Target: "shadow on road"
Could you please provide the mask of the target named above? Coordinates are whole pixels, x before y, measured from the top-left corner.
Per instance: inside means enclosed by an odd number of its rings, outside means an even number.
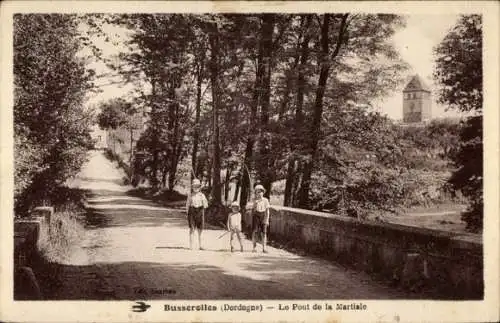
[[[112,196],[129,196],[126,190],[122,191],[117,190],[105,189],[85,189],[85,195],[88,199],[89,198]]]
[[[91,177],[79,176],[78,179],[89,183],[109,183],[119,185],[124,185],[124,178],[107,178]]]
[[[160,226],[178,227],[187,228],[187,218],[184,212],[184,207],[175,206],[171,207],[165,206],[165,203],[161,203],[136,197],[128,192],[119,192],[107,190],[94,190],[86,193],[87,201],[87,213],[85,219],[85,225],[87,229],[110,227],[125,226],[129,227]],[[205,221],[205,230],[220,230],[220,228]]]
[[[111,227],[125,226],[128,227],[155,227],[159,226],[182,227],[187,227],[187,220],[179,217],[169,216],[168,211],[162,210],[154,210],[142,208],[135,209],[124,207],[126,208],[96,209],[88,208],[85,220],[85,226],[87,229]]]
[[[365,275],[338,269],[333,271],[329,268],[319,271],[315,262],[305,258],[285,258],[277,256],[267,256],[263,258],[253,258],[234,267],[228,265],[222,267],[200,263],[178,262],[174,263],[134,262],[109,263],[86,266],[75,266],[51,264],[51,275],[40,283],[46,300],[117,300],[157,299],[168,300],[242,299],[246,300],[261,299],[361,299],[365,300],[402,299],[444,299],[430,295],[417,295],[376,284]],[[65,277],[64,281],[58,281],[58,277]],[[227,257],[238,257],[237,253]],[[83,279],[86,283],[81,285]]]

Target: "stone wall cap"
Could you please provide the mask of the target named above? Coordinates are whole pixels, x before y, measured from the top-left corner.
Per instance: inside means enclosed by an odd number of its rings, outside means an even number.
[[[38,206],[33,209],[33,211],[49,211],[53,213],[54,211],[54,207],[50,206]]]
[[[29,223],[33,224],[34,223],[38,223],[38,225],[41,221],[42,220],[37,217],[33,218],[31,218],[15,220],[14,224],[18,224]]]
[[[458,233],[433,229],[386,222],[378,222],[362,220],[335,214],[296,208],[273,205],[270,208],[277,211],[287,211],[303,215],[312,215],[331,219],[349,224],[360,225],[374,227],[379,227],[403,231],[408,233],[423,234],[429,235],[435,238],[441,238],[448,239],[457,245],[468,249],[471,248],[483,246],[482,236],[473,234],[463,233]]]

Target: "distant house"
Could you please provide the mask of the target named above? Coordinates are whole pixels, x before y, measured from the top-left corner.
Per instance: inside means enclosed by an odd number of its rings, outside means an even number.
[[[420,123],[431,120],[432,116],[431,90],[417,74],[412,78],[403,91],[403,123]]]
[[[95,149],[103,149],[107,148],[107,135],[106,131],[102,130],[97,126],[94,126],[91,132],[91,137],[94,141],[95,143],[94,145]]]

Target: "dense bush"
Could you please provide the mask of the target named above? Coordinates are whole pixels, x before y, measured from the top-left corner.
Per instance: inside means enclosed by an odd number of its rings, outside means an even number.
[[[410,207],[416,205],[425,205],[451,198],[447,181],[453,168],[452,162],[460,128],[459,120],[448,119],[432,121],[428,124],[415,126],[398,125],[375,113],[363,114],[356,112],[358,123],[350,129],[344,125],[344,133],[333,132],[327,139],[323,148],[322,162],[316,173],[311,196],[315,209],[328,209],[337,212],[343,212],[362,217],[374,211],[393,212],[399,207]]]
[[[30,185],[35,175],[43,170],[45,168],[42,164],[42,149],[36,145],[26,136],[25,132],[18,127],[16,127],[14,139],[14,158],[15,162],[14,181],[14,192],[15,202],[17,203],[21,195]]]
[[[470,117],[464,124],[460,136],[460,149],[454,157],[454,161],[457,169],[452,175],[449,181],[453,188],[462,192],[470,201],[467,211],[463,215],[463,219],[467,224],[468,229],[472,231],[479,231],[483,226],[483,152],[482,117]]]
[[[86,70],[84,57],[78,56],[84,40],[78,33],[78,18],[73,15],[43,14],[16,14],[14,18],[14,99],[15,199],[16,213],[22,214],[28,210],[33,202],[47,199],[53,190],[78,171],[85,160],[87,150],[93,146],[90,134],[90,126],[93,120],[92,112],[85,110],[83,105],[86,93],[92,86],[93,71]]]

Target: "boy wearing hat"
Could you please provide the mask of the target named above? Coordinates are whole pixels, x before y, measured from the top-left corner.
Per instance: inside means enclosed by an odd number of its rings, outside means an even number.
[[[253,252],[256,252],[256,235],[258,231],[262,234],[262,238],[263,252],[267,253],[266,247],[267,239],[267,228],[269,224],[269,212],[270,204],[268,199],[263,196],[265,190],[262,185],[257,185],[255,188],[255,194],[256,196],[253,203],[252,222],[252,232]]]
[[[228,230],[231,232],[230,235],[230,244],[231,252],[234,252],[233,243],[235,233],[237,237],[240,245],[240,249],[242,253],[243,251],[243,247],[241,237],[241,230],[242,232],[241,223],[241,217],[240,208],[239,204],[236,201],[231,204],[231,212],[228,216],[227,225]]]
[[[201,187],[201,183],[198,179],[194,179],[191,186],[192,190],[187,199],[186,207],[188,216],[188,220],[190,239],[190,249],[193,249],[192,242],[193,244],[193,237],[195,229],[197,230],[198,234],[199,249],[203,250],[201,242],[201,234],[203,230],[204,224],[204,216],[205,210],[208,206],[208,202],[204,194],[200,191]]]

